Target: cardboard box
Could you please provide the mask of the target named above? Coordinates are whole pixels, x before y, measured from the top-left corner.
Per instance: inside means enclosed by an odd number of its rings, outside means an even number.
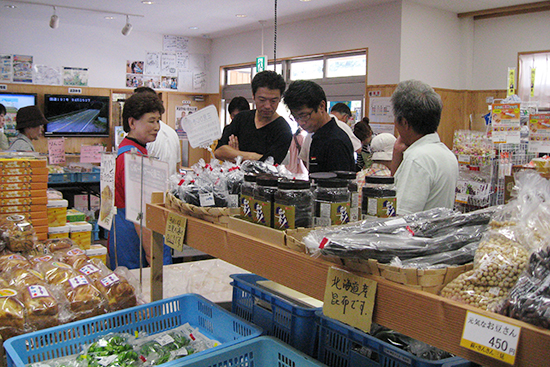
[[[272,228],[257,224],[241,219],[236,216],[229,216],[228,219],[228,229],[230,229],[256,238],[264,242],[283,247],[285,246],[285,235],[284,231],[278,230]]]
[[[48,223],[49,227],[64,226],[67,222],[67,213],[68,201],[64,199],[58,199],[56,200],[48,200],[47,207],[48,219]]]
[[[0,183],[30,183],[39,182],[46,183],[47,185],[48,179],[48,175],[46,174],[42,174],[32,175],[28,174],[26,175],[6,175],[0,176]]]
[[[48,175],[48,168],[44,167],[37,168],[27,167],[24,168],[20,167],[11,167],[9,168],[0,168],[0,175],[5,175],[9,176],[20,175],[18,176],[27,175]]]
[[[0,206],[0,214],[9,214],[20,213],[29,214],[33,212],[40,212],[44,210],[45,209],[45,205],[12,205],[10,206]]]
[[[47,161],[44,159],[20,159],[4,158],[0,160],[0,168],[25,168],[30,167],[32,168],[47,167]]]
[[[70,228],[69,224],[64,226],[54,227],[49,227],[48,232],[48,239],[61,238],[69,238]]]
[[[96,245],[91,245],[90,248],[85,250],[86,255],[91,258],[96,258],[100,260],[105,264],[107,264],[107,248],[102,245],[98,244]]]
[[[70,230],[69,236],[80,248],[85,250],[90,248],[91,244],[91,238],[92,226],[90,223],[83,221],[85,222],[78,222],[68,223]]]
[[[0,181],[0,190],[10,191],[25,190],[37,190],[44,191],[44,193],[47,189],[47,182],[17,182],[5,183]]]
[[[67,210],[67,222],[79,222],[86,221],[86,214],[79,211],[75,209],[72,208]]]
[[[41,219],[36,218],[32,220],[30,220],[32,225],[37,227],[46,226],[47,228],[48,224],[48,220],[46,216],[45,218],[39,218]]]
[[[4,206],[23,205],[46,205],[48,201],[46,197],[33,198],[27,197],[18,197],[16,198],[10,198],[0,199],[0,205]]]
[[[0,199],[23,198],[46,198],[47,194],[45,190],[14,190],[12,191],[0,190]]]

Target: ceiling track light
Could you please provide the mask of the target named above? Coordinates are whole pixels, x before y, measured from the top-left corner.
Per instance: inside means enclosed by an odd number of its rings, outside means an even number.
[[[50,20],[49,24],[50,28],[55,29],[59,27],[59,18],[57,14],[56,13],[56,6],[53,6],[53,10],[54,12],[50,19]]]
[[[121,31],[124,36],[128,36],[132,30],[133,26],[129,23],[129,15],[126,15],[126,23],[122,29],[122,31]]]

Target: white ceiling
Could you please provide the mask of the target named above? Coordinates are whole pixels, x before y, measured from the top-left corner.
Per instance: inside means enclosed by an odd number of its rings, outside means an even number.
[[[60,19],[60,29],[65,22],[87,26],[97,26],[121,29],[125,22],[125,14],[138,15],[129,17],[134,29],[147,32],[216,38],[221,36],[262,28],[260,21],[265,21],[265,27],[273,27],[274,20],[275,0],[153,0],[153,5],[144,5],[141,0],[4,0],[0,0],[0,21],[6,17],[17,19],[43,22],[46,26],[53,11],[52,5],[58,5],[57,14]],[[292,0],[277,0],[278,24],[285,23],[363,8],[367,6],[396,1],[394,0],[312,0],[308,1]],[[539,0],[412,0],[433,7],[457,13],[473,11],[534,2]],[[69,7],[98,10],[98,12],[77,10]],[[105,15],[113,15],[116,19],[106,20]],[[8,9],[6,5],[15,5],[16,9]],[[242,13],[247,17],[236,17]],[[191,30],[190,27],[199,27]],[[108,14],[112,12],[121,14]]]

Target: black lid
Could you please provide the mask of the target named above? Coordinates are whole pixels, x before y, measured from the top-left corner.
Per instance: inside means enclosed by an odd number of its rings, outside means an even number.
[[[310,181],[300,180],[281,180],[283,181],[279,181],[278,186],[279,189],[284,189],[282,190],[289,189],[310,189]]]
[[[309,176],[310,180],[317,182],[318,180],[335,178],[337,177],[336,173],[332,172],[313,172],[315,173],[310,173]]]
[[[394,182],[394,177],[388,176],[365,176],[365,182],[368,183],[388,184],[393,184]]]
[[[319,187],[328,188],[339,188],[348,187],[348,181],[343,179],[335,178],[331,178],[333,179],[327,179],[319,180],[317,183]]]
[[[355,180],[357,176],[356,177],[356,172],[348,171],[334,171],[338,178],[351,180]]]
[[[378,197],[391,197],[396,196],[396,190],[388,189],[379,189],[368,187],[363,187],[362,190],[363,198],[371,196]]]
[[[257,185],[262,186],[277,186],[278,182],[278,178],[276,176],[266,175],[260,175],[262,176],[257,176],[256,181]]]
[[[244,181],[247,182],[256,182],[257,177],[256,175],[252,175],[248,174],[249,175],[244,175]]]

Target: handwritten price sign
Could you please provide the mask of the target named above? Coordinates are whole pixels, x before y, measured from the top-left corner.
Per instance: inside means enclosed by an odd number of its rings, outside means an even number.
[[[92,145],[90,146],[86,145],[82,145],[81,148],[80,162],[83,163],[100,163],[101,161],[101,154],[105,148],[101,145]]]
[[[335,268],[330,268],[328,272],[324,298],[323,311],[325,316],[335,319],[362,330],[366,332],[370,332],[377,284],[375,281]]]
[[[165,244],[170,247],[181,252],[183,249],[185,234],[186,230],[187,218],[181,216],[174,213],[169,213],[166,224],[165,231]]]
[[[60,138],[58,139],[48,139],[48,144],[49,164],[53,165],[54,164],[62,164],[66,162],[65,153],[65,138]]]

